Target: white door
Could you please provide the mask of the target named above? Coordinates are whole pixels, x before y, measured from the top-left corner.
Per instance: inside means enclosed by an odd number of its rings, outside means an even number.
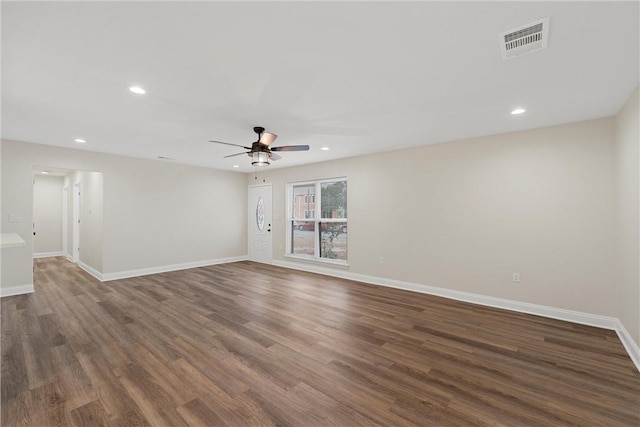
[[[272,189],[271,184],[249,186],[248,199],[248,254],[249,260],[264,263],[272,263]]]

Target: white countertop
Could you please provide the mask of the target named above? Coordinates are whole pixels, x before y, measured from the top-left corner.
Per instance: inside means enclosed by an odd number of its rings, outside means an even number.
[[[0,248],[22,247],[26,246],[26,242],[16,233],[2,233],[0,236]]]

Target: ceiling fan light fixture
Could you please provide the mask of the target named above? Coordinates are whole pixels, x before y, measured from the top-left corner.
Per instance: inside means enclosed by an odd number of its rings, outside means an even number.
[[[226,158],[247,155],[251,158],[251,164],[258,167],[268,166],[271,161],[276,161],[282,158],[277,152],[294,151],[309,151],[309,145],[289,145],[285,146],[269,147],[269,145],[277,138],[276,134],[265,132],[263,127],[256,126],[253,131],[258,134],[258,140],[252,143],[251,146],[247,146],[220,141],[212,140],[210,142],[243,148],[248,151],[229,155],[223,157]]]
[[[253,152],[252,155],[252,165],[259,167],[262,167],[270,165],[268,153],[266,152]]]

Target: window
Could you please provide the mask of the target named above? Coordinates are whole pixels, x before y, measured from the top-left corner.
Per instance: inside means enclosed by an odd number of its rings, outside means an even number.
[[[288,195],[287,200],[290,205],[286,210],[291,214],[287,220],[287,254],[318,260],[330,260],[340,263],[346,263],[347,259],[347,182],[345,178],[340,178],[298,183],[291,183],[287,185]],[[315,194],[319,194],[318,200]]]

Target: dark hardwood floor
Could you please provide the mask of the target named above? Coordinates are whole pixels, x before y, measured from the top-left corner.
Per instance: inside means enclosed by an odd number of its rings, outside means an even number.
[[[640,376],[614,332],[548,319],[248,262],[228,264],[101,283],[62,258],[36,259],[35,294],[1,298],[2,355],[1,394],[2,426],[251,426],[255,425],[302,426],[462,426],[485,425],[526,426],[640,426]]]

